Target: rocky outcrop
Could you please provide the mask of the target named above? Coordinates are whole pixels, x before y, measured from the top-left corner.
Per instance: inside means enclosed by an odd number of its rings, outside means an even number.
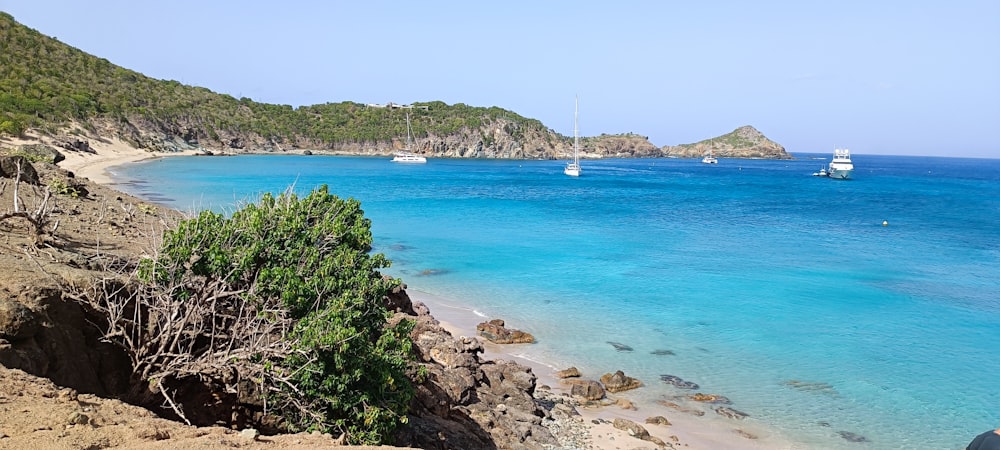
[[[532,334],[519,330],[506,328],[503,319],[495,319],[478,324],[476,328],[479,335],[496,344],[507,344],[534,343],[535,339]]]
[[[693,158],[700,158],[710,153],[717,158],[744,158],[767,159],[793,159],[786,151],[783,146],[767,138],[760,132],[751,126],[743,126],[730,133],[717,137],[690,144],[684,144],[676,146],[666,146],[662,148],[663,155],[670,157]]]
[[[426,449],[465,449],[518,448],[531,449],[556,444],[555,438],[542,424],[547,412],[537,405],[533,396],[537,379],[530,368],[506,360],[484,361],[478,356],[484,349],[478,340],[465,337],[455,338],[438,323],[423,304],[409,302],[404,290],[397,290],[387,299],[391,308],[398,311],[394,320],[411,319],[417,322],[411,334],[418,357],[418,367],[414,371],[417,393],[412,406],[408,423],[400,435],[397,444]]]

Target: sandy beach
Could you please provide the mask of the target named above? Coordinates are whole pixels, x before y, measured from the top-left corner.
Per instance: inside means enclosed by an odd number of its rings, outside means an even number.
[[[191,156],[198,152],[191,150],[180,152],[151,152],[133,147],[128,143],[116,138],[103,138],[99,139],[86,139],[94,153],[58,149],[66,158],[57,165],[79,176],[87,178],[96,183],[107,185],[112,185],[116,182],[108,175],[107,170],[112,167],[124,164],[153,158],[171,156]],[[46,144],[58,148],[51,138],[38,136],[27,132],[23,138],[14,138],[6,137],[0,138],[0,145],[7,147],[16,147],[21,145],[40,144]]]
[[[587,427],[591,438],[591,448],[614,449],[655,448],[654,443],[633,438],[625,431],[614,428],[611,422],[616,418],[624,418],[641,425],[653,436],[677,448],[738,450],[795,448],[776,433],[759,424],[739,422],[733,419],[727,419],[710,412],[700,417],[655,403],[656,399],[644,398],[641,388],[616,394],[609,393],[605,406],[583,407],[577,408],[581,415],[581,425]],[[90,146],[96,153],[62,151],[66,158],[59,166],[100,184],[114,185],[115,181],[108,175],[108,169],[115,166],[158,157],[194,155],[195,151],[164,153],[149,152],[135,148],[120,140],[104,139],[90,142]],[[407,289],[410,297],[427,305],[435,318],[454,336],[476,337],[476,325],[485,319],[462,305],[461,300],[447,299],[413,289]],[[538,379],[539,389],[547,389],[556,395],[569,396],[570,386],[556,377],[556,372],[566,367],[553,367],[543,361],[534,361],[517,355],[524,345],[503,346],[490,343],[479,337],[485,348],[483,358],[489,360],[511,360],[532,368]],[[0,144],[11,147],[24,144],[48,143],[42,139],[30,136],[26,139],[4,139]],[[658,416],[666,417],[672,425],[647,424],[646,419]],[[598,379],[603,374],[583,374],[585,379]],[[641,380],[646,384],[659,382],[659,380]],[[608,368],[609,373],[621,368]],[[516,324],[508,325],[517,329]]]

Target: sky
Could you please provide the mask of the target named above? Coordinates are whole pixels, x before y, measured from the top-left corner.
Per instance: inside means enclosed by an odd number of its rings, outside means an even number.
[[[436,101],[506,109],[539,121],[561,134],[572,136],[574,99],[578,98],[580,136],[626,133],[645,135],[656,146],[692,143],[751,125],[792,153],[832,153],[834,148],[850,148],[854,154],[893,154],[1000,158],[1000,0],[728,1],[617,1],[509,0],[502,2],[434,0],[414,1],[196,0],[148,1],[125,0],[0,0],[0,8],[24,25],[110,62],[155,78],[173,80],[260,102],[299,106],[332,102],[401,103]]]

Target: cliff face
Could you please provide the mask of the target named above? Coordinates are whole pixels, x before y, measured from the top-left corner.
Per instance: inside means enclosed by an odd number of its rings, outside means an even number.
[[[730,133],[717,137],[690,144],[684,144],[676,146],[665,146],[662,150],[663,156],[669,156],[687,158],[699,158],[711,152],[715,157],[730,158],[785,159],[792,159],[791,155],[786,152],[783,146],[767,138],[752,126],[743,126]]]
[[[139,148],[154,151],[180,151],[200,148],[217,152],[245,153],[320,150],[341,154],[372,156],[389,156],[405,147],[405,137],[385,141],[329,142],[305,136],[267,138],[256,133],[216,128],[210,137],[197,122],[181,119],[159,122],[142,116],[123,121],[91,120],[98,135],[118,137]],[[563,136],[551,130],[542,131],[514,120],[485,118],[480,128],[465,127],[454,133],[446,135],[430,134],[414,136],[411,151],[429,157],[452,158],[507,159],[572,159],[573,147],[572,137]],[[604,135],[580,138],[581,158],[601,158],[660,157],[662,152],[645,137],[633,134],[615,135]]]

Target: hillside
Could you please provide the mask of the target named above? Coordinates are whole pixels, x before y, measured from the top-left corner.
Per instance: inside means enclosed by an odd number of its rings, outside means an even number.
[[[565,159],[572,155],[572,138],[557,133],[538,121],[498,107],[480,107],[436,101],[418,102],[408,105],[375,105],[352,102],[328,103],[297,107],[260,103],[169,80],[154,79],[76,49],[18,23],[13,17],[0,11],[0,135],[19,136],[31,129],[69,147],[89,140],[120,139],[134,147],[156,152],[195,150],[232,153],[249,152],[280,152],[312,150],[359,155],[388,155],[404,146],[407,114],[411,119],[416,153],[437,157],[522,159]],[[642,135],[630,134],[604,134],[580,139],[583,158],[621,157],[657,157],[686,154],[673,147],[658,148]],[[770,157],[768,153],[746,151],[750,157]]]
[[[92,139],[98,137],[119,138],[139,148],[155,151],[202,149],[238,152],[283,151],[306,149],[355,154],[389,154],[401,147],[406,134],[405,115],[410,115],[418,153],[437,156],[480,158],[542,159],[567,157],[571,151],[571,140],[545,127],[541,122],[498,107],[478,107],[434,101],[402,105],[369,105],[352,102],[330,103],[298,107],[260,103],[248,98],[237,98],[198,87],[150,78],[64,44],[16,22],[12,16],[0,12],[0,134],[18,135],[31,128],[50,135],[65,133]],[[654,154],[656,147],[644,139],[635,140],[624,153]],[[584,152],[604,156],[601,138],[589,138]],[[616,142],[613,152],[623,151]]]

